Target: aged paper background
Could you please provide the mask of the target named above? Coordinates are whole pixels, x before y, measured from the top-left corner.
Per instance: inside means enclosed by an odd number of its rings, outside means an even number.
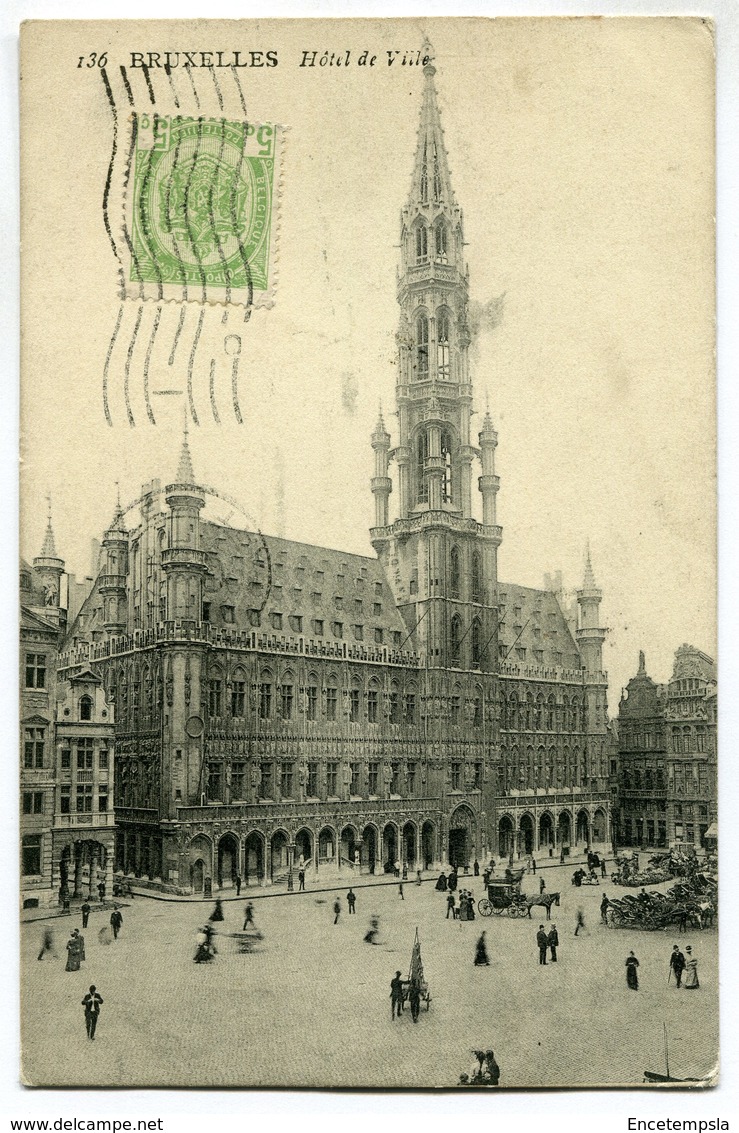
[[[207,361],[223,336],[216,327],[199,345],[195,382],[200,424],[190,427],[193,459],[207,481],[237,498],[265,531],[365,554],[371,517],[369,436],[381,399],[388,412],[393,405],[398,214],[408,192],[422,82],[420,69],[299,68],[303,51],[418,50],[426,33],[432,42],[454,190],[464,209],[472,301],[497,313],[475,340],[472,378],[480,411],[487,393],[499,435],[501,577],[539,586],[543,572],[562,568],[570,585],[579,583],[585,540],[589,538],[612,632],[605,652],[613,699],[633,671],[637,648],[647,641],[655,677],[665,679],[674,647],[685,639],[715,653],[715,511],[713,177],[713,60],[710,30],[702,21],[500,21],[493,24],[421,20],[403,24],[293,25],[260,21],[244,34],[229,24],[36,25],[27,29],[22,64],[23,160],[22,553],[37,554],[46,520],[44,497],[51,491],[57,544],[80,577],[89,571],[89,538],[108,522],[118,480],[125,503],[139,495],[141,482],[172,471],[180,442],[183,398],[162,399],[153,426],[147,419],[140,382],[146,335],[130,362],[135,427],[129,426],[122,394],[125,356],[135,317],[128,305],[110,371],[112,428],[104,422],[101,377],[117,314],[116,267],[102,221],[102,193],[110,152],[111,117],[98,72],[76,69],[78,55],[105,50],[116,65],[137,50],[209,50],[236,42],[279,51],[279,68],[241,74],[250,116],[290,126],[283,170],[277,299],[273,310],[255,312],[243,335],[242,426],[222,408],[217,426],[209,409]],[[202,72],[195,76],[206,113],[219,115],[217,94]],[[171,343],[180,312],[163,312],[160,339]],[[146,105],[142,73],[135,75],[136,106]],[[167,373],[166,352],[152,360],[151,374]],[[168,97],[162,74],[153,73],[157,96]]]

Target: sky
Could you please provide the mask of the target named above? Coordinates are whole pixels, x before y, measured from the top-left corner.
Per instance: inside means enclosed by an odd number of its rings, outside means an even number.
[[[709,34],[700,22],[572,21],[441,25],[418,19],[405,26],[346,25],[332,48],[381,52],[433,40],[440,107],[455,194],[464,211],[472,306],[495,314],[483,321],[470,355],[478,430],[487,398],[499,436],[499,579],[533,586],[558,569],[570,588],[581,582],[587,540],[602,599],[612,712],[643,648],[652,677],[667,680],[675,649],[685,640],[715,656],[715,475],[712,53]],[[380,402],[393,433],[399,213],[409,189],[423,80],[420,71],[299,68],[303,50],[317,48],[303,28],[262,24],[256,38],[279,51],[280,67],[242,76],[250,116],[287,125],[279,200],[276,306],[254,312],[243,333],[239,384],[243,425],[227,409],[228,375],[219,317],[209,310],[194,369],[199,423],[190,422],[190,443],[197,477],[239,501],[248,520],[265,531],[359,553],[371,553],[368,530],[373,518],[371,434]],[[22,551],[28,558],[40,550],[50,491],[58,551],[77,575],[89,574],[89,545],[111,518],[118,481],[124,503],[138,499],[143,481],[173,477],[180,443],[184,397],[160,397],[153,426],[144,412],[141,377],[152,312],[148,304],[130,366],[135,427],[128,425],[122,395],[127,350],[135,322],[136,304],[126,304],[110,367],[112,426],[102,416],[101,377],[118,310],[115,266],[102,221],[100,202],[110,155],[111,115],[98,76],[82,76],[73,88],[61,67],[27,74],[27,112],[58,108],[25,145],[24,216],[53,216],[55,223],[24,256]],[[189,309],[177,358],[168,362],[180,310],[165,304],[151,363],[152,388],[182,384],[197,314]],[[112,65],[143,44],[129,33],[109,41]],[[208,354],[217,358],[218,426],[208,406]],[[57,56],[76,58],[88,40],[72,27]],[[66,128],[82,120],[88,127],[85,147],[65,145]],[[181,48],[164,25],[147,46]],[[198,32],[203,47],[230,41],[228,33]],[[213,91],[200,87],[206,112],[218,114]],[[145,95],[141,75],[131,77],[137,99]]]

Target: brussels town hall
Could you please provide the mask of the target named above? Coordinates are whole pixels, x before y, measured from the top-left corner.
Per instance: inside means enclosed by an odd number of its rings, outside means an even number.
[[[99,575],[67,634],[59,664],[60,679],[91,673],[100,681],[114,721],[115,870],[176,891],[229,888],[237,876],[251,884],[284,880],[300,862],[320,874],[383,872],[399,860],[412,868],[560,849],[610,841],[610,799],[607,760],[607,678],[602,669],[601,597],[589,561],[574,610],[564,608],[553,589],[538,590],[499,581],[497,556],[503,533],[496,521],[496,432],[488,412],[476,438],[471,433],[473,385],[469,367],[468,288],[462,213],[452,190],[434,86],[434,66],[427,65],[411,192],[401,214],[401,261],[398,283],[397,437],[391,438],[381,417],[372,435],[375,556],[359,556],[225,526],[201,516],[208,493],[198,483],[186,436],[174,481],[145,484],[136,518],[118,510],[103,537]],[[473,490],[481,494],[481,522],[473,516]],[[52,889],[59,885],[58,863],[52,862]]]

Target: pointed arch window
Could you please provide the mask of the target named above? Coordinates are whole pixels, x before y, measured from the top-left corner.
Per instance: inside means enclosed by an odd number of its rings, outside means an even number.
[[[457,598],[460,596],[460,555],[458,546],[453,546],[450,553],[450,596]]]
[[[446,263],[448,255],[448,229],[445,221],[439,221],[436,226],[435,231],[435,244],[436,258],[438,261]]]
[[[442,195],[442,187],[439,163],[439,159],[436,144],[434,144],[433,163],[433,187],[434,201],[438,203],[441,199]]]
[[[459,665],[461,656],[461,620],[458,615],[454,615],[451,620],[450,633],[450,659],[452,665]]]
[[[416,228],[416,258],[418,262],[422,262],[428,259],[428,232],[425,224],[421,223]]]
[[[482,642],[481,637],[482,633],[480,620],[476,618],[473,621],[471,631],[471,646],[472,664],[473,668],[479,668],[481,663],[482,649]]]
[[[449,311],[442,310],[437,313],[437,373],[440,380],[450,380],[450,324]]]
[[[429,326],[428,319],[425,313],[422,312],[418,314],[416,321],[416,365],[417,375],[419,379],[428,377],[429,363]]]
[[[482,603],[482,576],[480,555],[478,551],[474,551],[472,555],[471,568],[471,593],[472,601],[478,603]]]
[[[417,460],[416,464],[417,470],[416,474],[417,484],[417,497],[419,502],[426,502],[428,499],[428,487],[424,475],[425,464],[428,457],[428,434],[422,431],[417,438]]]
[[[452,439],[450,434],[445,431],[441,437],[441,455],[444,461],[444,472],[442,484],[442,502],[447,503],[452,502]]]

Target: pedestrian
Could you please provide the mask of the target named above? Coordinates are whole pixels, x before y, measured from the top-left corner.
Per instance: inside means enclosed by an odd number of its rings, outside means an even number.
[[[584,915],[582,907],[579,907],[577,911],[576,918],[576,926],[574,935],[577,936],[579,933],[580,929],[585,930],[585,922]]]
[[[62,899],[63,908],[62,909],[63,915],[71,915],[70,899],[68,890],[65,889],[63,892]]]
[[[237,874],[235,878],[235,883],[236,893],[237,897],[240,896],[242,881],[241,876]]]
[[[544,878],[542,877],[541,876],[539,883],[539,891],[541,895],[544,892],[546,887]]]
[[[351,888],[350,888],[346,895],[346,898],[348,906],[348,914],[355,914],[356,896]]]
[[[601,920],[604,925],[608,925],[607,916],[607,912],[610,902],[604,891],[600,904],[600,908]]]
[[[418,1022],[418,1018],[420,1011],[421,990],[419,984],[414,980],[412,980],[408,990],[408,997],[411,1013],[412,1020],[414,1024]]]
[[[700,988],[698,977],[698,964],[697,959],[693,954],[691,946],[686,946],[685,953],[685,981],[683,986],[687,991]]]
[[[487,951],[485,938],[486,934],[484,930],[477,941],[474,962],[474,966],[489,966],[489,959]]]
[[[639,962],[632,950],[626,960],[626,970],[627,986],[633,990],[638,990],[639,984],[637,970],[639,966]]]
[[[680,950],[678,945],[674,945],[669,963],[670,967],[670,973],[674,972],[676,981],[676,986],[678,989],[681,987],[682,975],[686,965],[685,957]],[[669,973],[668,975],[668,983],[669,981]]]
[[[122,925],[123,919],[119,909],[116,904],[110,916],[110,923],[113,933],[114,939],[117,939]]]
[[[536,939],[539,951],[539,965],[547,965],[547,953],[548,937],[543,925],[540,925],[536,935]]]
[[[483,885],[486,891],[489,885],[490,875],[490,871],[487,867],[483,873]]]
[[[399,859],[396,859],[394,865],[394,874],[395,878],[400,878],[400,863]]]
[[[79,971],[82,958],[82,952],[79,941],[79,932],[75,928],[66,945],[67,957],[65,971]]]
[[[337,896],[333,905],[333,910],[335,915],[334,924],[335,925],[338,923],[341,910],[341,905]]]
[[[450,913],[453,919],[455,919],[455,897],[453,893],[449,893],[447,896],[447,913],[445,919],[449,919]]]
[[[377,915],[373,914],[370,919],[370,926],[363,939],[366,942],[374,945],[379,943],[378,939],[379,929],[379,919]]]
[[[82,917],[82,927],[83,929],[87,928],[91,907],[86,899],[80,909]]]
[[[485,1057],[485,1069],[482,1076],[486,1084],[498,1086],[500,1078],[500,1069],[495,1058],[493,1050],[487,1050]]]
[[[400,899],[404,901],[404,894],[403,883],[402,879],[399,883],[399,885],[398,890]]]
[[[419,867],[416,872],[416,885],[419,886],[422,884],[422,872]]]
[[[562,846],[560,853],[560,864],[564,864],[565,860],[565,853],[564,846]]]
[[[249,925],[255,927],[253,906],[251,902],[247,902],[245,909],[245,917],[242,931],[245,931]]]
[[[98,885],[98,893],[100,901],[103,902],[105,898],[106,892],[106,886],[105,881],[100,881]]]
[[[547,942],[550,949],[550,958],[552,962],[557,962],[557,948],[559,941],[556,924],[552,924],[547,938]]]
[[[449,875],[447,884],[450,891],[452,892],[456,891],[458,880],[457,874],[454,868]]]
[[[107,946],[111,944],[113,939],[111,929],[109,925],[103,925],[98,932],[98,940],[101,945]]]
[[[403,1012],[403,990],[401,973],[399,969],[391,981],[390,987],[391,989],[390,995],[391,999],[391,1020],[396,1018],[396,1012],[398,1020]]]
[[[601,858],[601,876],[604,880],[607,876],[607,861],[605,857]]]
[[[404,861],[402,868],[402,879],[405,881],[408,877],[408,869],[407,862]]]
[[[81,1002],[84,1008],[85,1020],[87,1035],[90,1040],[94,1040],[96,1028],[100,1013],[100,1008],[104,1001],[97,991],[95,985],[90,985],[89,992],[86,994]]]
[[[443,892],[447,891],[448,886],[447,877],[443,870],[441,874],[440,874],[435,887],[437,891],[441,891]]]
[[[536,861],[533,855],[532,854],[531,861],[531,866],[532,872],[535,876],[536,874]]]
[[[221,899],[219,898],[215,900],[214,908],[208,920],[213,923],[216,922],[224,921],[224,916]]]
[[[37,957],[38,961],[42,960],[46,952],[50,953],[55,960],[58,957],[54,950],[54,942],[52,929],[48,926],[45,926],[42,937],[41,949]]]
[[[299,887],[299,891],[305,891],[305,872],[304,868],[301,868],[298,873]]]
[[[475,857],[473,864],[473,873],[475,877],[479,876],[480,872],[479,860]]]

